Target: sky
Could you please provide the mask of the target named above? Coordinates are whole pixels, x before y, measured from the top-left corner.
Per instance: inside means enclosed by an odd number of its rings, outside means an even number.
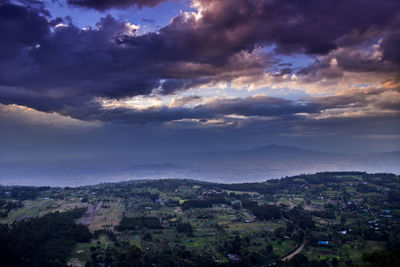
[[[133,153],[162,153],[246,149],[269,144],[289,145],[322,151],[357,153],[400,150],[400,2],[396,0],[182,0],[0,0],[0,162],[18,164],[33,160],[42,164],[51,164],[51,160],[64,158],[129,156]]]

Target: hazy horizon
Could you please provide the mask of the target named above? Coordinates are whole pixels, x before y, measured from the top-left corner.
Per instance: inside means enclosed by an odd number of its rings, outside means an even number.
[[[226,150],[194,152],[135,153],[109,156],[80,155],[76,156],[69,155],[43,160],[29,159],[17,162],[11,160],[0,165],[4,171],[1,177],[1,185],[28,185],[77,186],[142,179],[192,179],[204,181],[227,183],[250,182],[257,182],[305,173],[310,174],[317,172],[332,171],[364,171],[372,173],[383,172],[400,173],[400,151],[395,151],[379,153],[333,153],[304,149],[292,146],[282,146],[272,144],[254,148],[241,150]]]

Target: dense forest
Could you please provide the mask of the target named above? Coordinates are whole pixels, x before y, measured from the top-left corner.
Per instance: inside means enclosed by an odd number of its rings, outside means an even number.
[[[91,238],[91,234],[86,226],[75,223],[75,219],[80,218],[86,209],[75,209],[61,213],[57,212],[47,214],[42,217],[37,217],[15,222],[10,226],[4,224],[0,225],[0,262],[2,266],[60,266],[65,265],[69,256],[77,242],[89,242]]]

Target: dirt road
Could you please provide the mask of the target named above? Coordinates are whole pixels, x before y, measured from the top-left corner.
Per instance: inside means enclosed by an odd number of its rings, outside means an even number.
[[[303,239],[303,240],[300,246],[293,252],[282,259],[282,261],[287,261],[294,257],[296,255],[300,253],[301,253],[305,246],[307,241],[306,240],[304,236]]]
[[[296,255],[300,253],[301,253],[305,246],[307,242],[306,238],[306,234],[304,230],[299,227],[296,228],[303,233],[303,240],[299,247],[293,252],[288,255],[281,260],[283,261],[287,261],[291,259]],[[290,221],[287,219],[283,217],[282,218],[283,220],[289,223]]]

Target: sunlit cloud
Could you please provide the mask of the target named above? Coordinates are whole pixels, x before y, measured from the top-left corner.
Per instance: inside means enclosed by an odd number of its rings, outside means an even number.
[[[42,125],[46,125],[56,127],[77,127],[81,128],[92,127],[98,127],[102,125],[102,123],[98,121],[88,121],[80,120],[66,116],[61,115],[57,113],[53,113],[41,112],[31,108],[23,106],[13,104],[7,105],[0,104],[0,119],[15,123],[21,124]]]

